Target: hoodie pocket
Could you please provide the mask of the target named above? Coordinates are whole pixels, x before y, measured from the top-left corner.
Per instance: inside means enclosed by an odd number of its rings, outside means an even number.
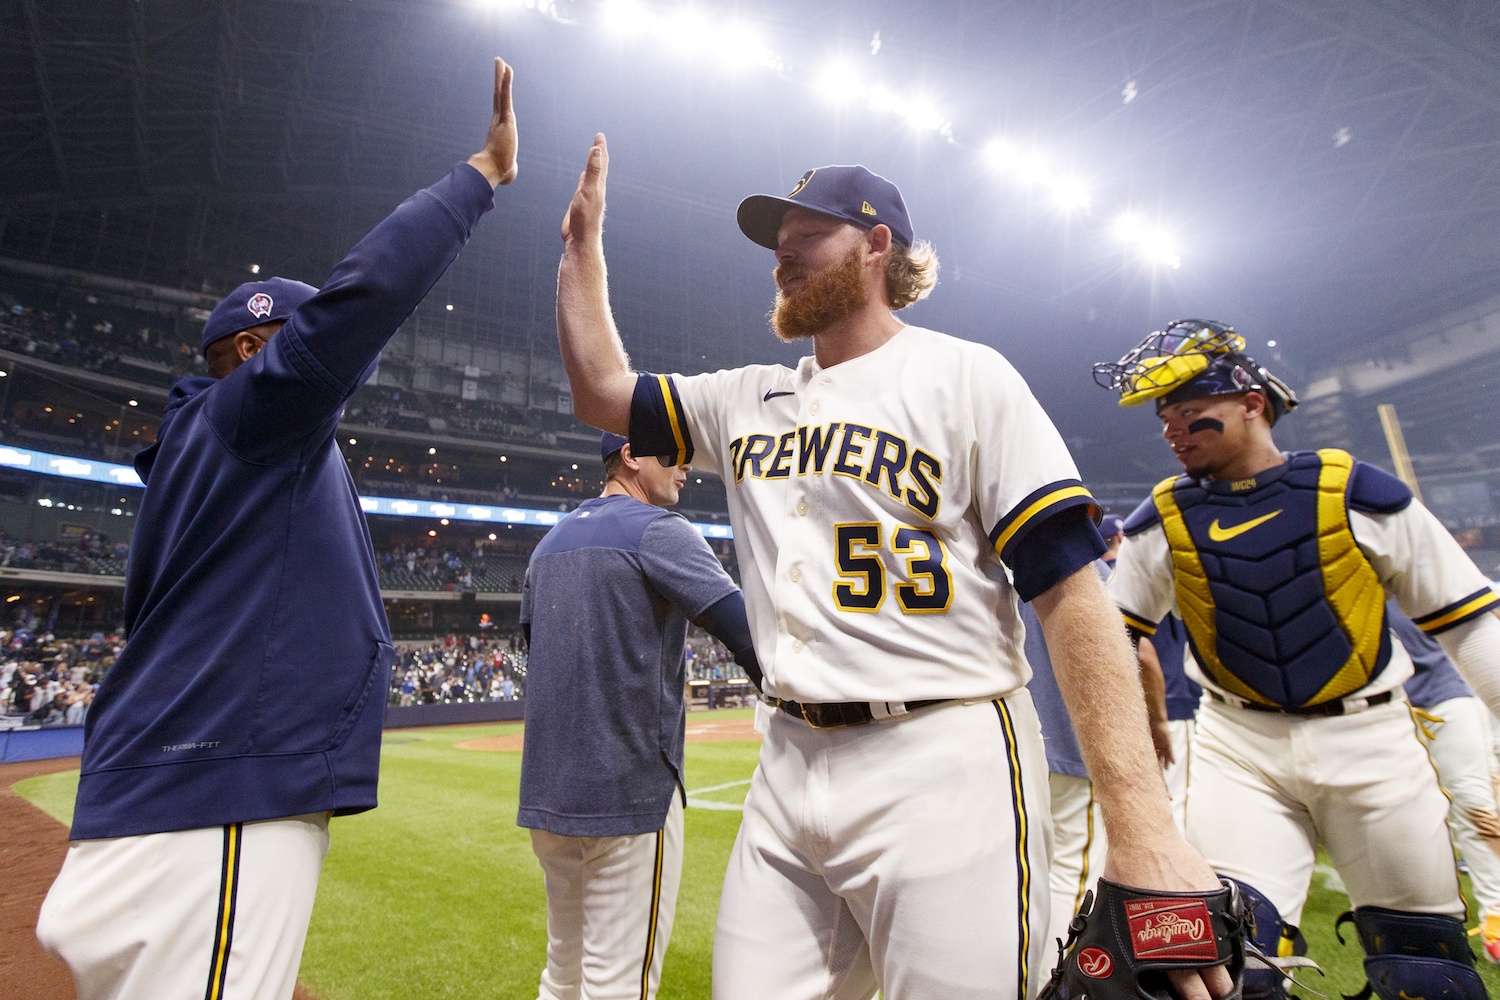
[[[389,672],[394,659],[394,648],[386,642],[376,642],[365,674],[353,684],[337,718],[337,724],[325,749],[331,750],[340,746],[348,736],[355,722],[359,719],[369,700],[373,691],[378,690],[383,693],[389,683]]]

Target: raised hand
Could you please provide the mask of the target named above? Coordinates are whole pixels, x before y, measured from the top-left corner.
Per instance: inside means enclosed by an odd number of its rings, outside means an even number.
[[[606,139],[603,133],[596,133],[584,171],[580,175],[579,182],[562,223],[561,234],[566,245],[600,241],[602,234],[602,224],[605,208],[605,195],[608,166],[608,152]]]
[[[467,162],[478,170],[494,185],[510,184],[518,174],[517,155],[518,135],[511,94],[513,69],[497,56],[494,61],[495,77],[492,118],[483,149],[469,158]]]

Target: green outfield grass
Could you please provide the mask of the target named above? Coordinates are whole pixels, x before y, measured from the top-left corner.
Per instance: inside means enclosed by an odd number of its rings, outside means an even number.
[[[445,997],[473,999],[533,997],[545,953],[545,901],[540,870],[531,852],[528,833],[515,827],[520,753],[455,750],[454,743],[520,731],[512,724],[388,732],[383,752],[380,809],[333,822],[333,842],[320,885],[300,978],[322,1000],[410,1000]],[[741,813],[732,808],[743,801],[758,749],[755,743],[689,744],[686,773],[692,807],[687,810],[683,886],[659,995],[663,1000],[708,998],[712,932],[719,889]],[[1357,940],[1341,948],[1333,934],[1333,919],[1347,907],[1347,899],[1316,875],[1303,923],[1313,956],[1328,972],[1328,979],[1304,975],[1309,986],[1333,1000],[1364,985]],[[77,772],[63,772],[17,783],[16,791],[61,821],[70,822]],[[1492,994],[1500,998],[1500,970],[1481,961],[1481,973]],[[725,710],[716,719],[750,712]]]

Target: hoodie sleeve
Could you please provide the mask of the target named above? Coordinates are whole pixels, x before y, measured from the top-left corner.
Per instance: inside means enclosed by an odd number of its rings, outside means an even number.
[[[408,198],[351,249],[316,295],[303,304],[258,354],[220,382],[209,407],[209,420],[225,444],[240,457],[252,461],[270,461],[321,429],[331,430],[343,405],[368,376],[383,347],[455,259],[484,213],[494,206],[493,190],[477,169],[460,163],[444,179]]]

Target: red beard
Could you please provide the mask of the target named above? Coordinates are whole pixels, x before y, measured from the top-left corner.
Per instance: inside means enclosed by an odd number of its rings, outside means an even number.
[[[778,289],[770,320],[773,331],[782,341],[791,342],[809,337],[829,329],[864,307],[869,299],[863,272],[863,243],[857,243],[840,262],[817,274],[810,274],[799,268],[780,265],[774,271]],[[783,283],[793,277],[804,278],[802,289],[789,294],[783,290]]]

